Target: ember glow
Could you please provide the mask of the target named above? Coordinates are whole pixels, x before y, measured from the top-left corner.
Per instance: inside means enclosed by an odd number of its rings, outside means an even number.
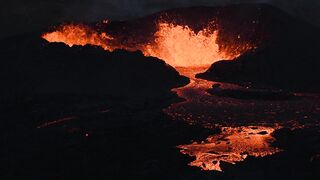
[[[222,171],[220,162],[224,162],[234,164],[237,162],[243,161],[249,156],[258,157],[262,157],[276,153],[282,150],[277,148],[271,147],[270,143],[276,140],[270,135],[274,132],[275,128],[270,127],[256,126],[250,126],[246,127],[235,127],[237,128],[228,127],[222,128],[222,132],[218,134],[210,136],[204,141],[200,143],[195,142],[191,144],[187,145],[182,145],[178,146],[183,154],[195,157],[196,159],[188,165],[200,167],[204,170],[211,170]]]

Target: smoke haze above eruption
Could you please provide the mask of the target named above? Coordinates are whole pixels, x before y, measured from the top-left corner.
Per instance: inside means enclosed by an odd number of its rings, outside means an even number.
[[[180,7],[199,6],[204,6],[225,5],[239,3],[267,3],[272,4],[296,16],[304,19],[315,24],[320,25],[319,13],[320,1],[316,0],[232,0],[150,0],[80,0],[76,1],[66,0],[49,0],[45,1],[35,0],[30,0],[26,1],[20,0],[1,1],[1,12],[0,19],[2,23],[2,28],[0,32],[0,38],[1,38],[20,33],[34,31],[40,28],[45,28],[53,24],[68,21],[78,21],[89,22],[98,21],[105,18],[116,20],[121,20],[135,18],[143,16],[167,9]]]

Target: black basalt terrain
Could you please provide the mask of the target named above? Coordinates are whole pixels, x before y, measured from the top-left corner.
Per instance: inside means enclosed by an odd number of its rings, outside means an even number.
[[[11,38],[1,42],[1,48],[0,53],[2,64],[0,72],[2,85],[1,91],[1,95],[7,98],[11,96],[16,98],[20,96],[45,95],[47,96],[60,94],[73,95],[94,95],[98,96],[109,95],[127,97],[140,95],[146,97],[168,92],[173,88],[188,83],[187,78],[179,76],[178,72],[163,61],[152,57],[144,57],[141,52],[129,52],[121,50],[117,50],[111,53],[104,50],[98,47],[88,46],[81,47],[75,46],[71,48],[61,43],[47,43],[38,36],[33,36],[29,37],[19,37]]]
[[[206,129],[200,124],[191,125],[183,121],[175,121],[169,116],[163,113],[163,109],[180,100],[175,93],[171,92],[172,88],[186,85],[190,81],[185,77],[180,76],[178,72],[163,61],[152,57],[144,57],[141,52],[130,52],[122,50],[107,52],[98,47],[88,46],[79,46],[69,47],[61,43],[49,43],[41,39],[41,33],[17,36],[0,41],[0,124],[0,180],[24,180],[66,179],[89,180],[101,179],[124,180],[128,179],[191,180],[213,179],[218,180],[235,180],[239,179],[254,180],[319,179],[320,155],[319,114],[320,109],[319,96],[309,97],[302,101],[288,92],[263,90],[253,91],[229,90],[213,91],[221,86],[216,85],[209,92],[210,100],[214,100],[210,106],[193,110],[206,117],[205,112],[211,112],[214,119],[211,123],[216,124],[220,118],[225,124],[235,122],[243,124],[248,123],[252,119],[266,120],[270,123],[279,123],[291,120],[296,130],[285,127],[272,134],[276,140],[272,145],[284,150],[271,156],[255,158],[251,157],[236,164],[220,163],[224,172],[206,171],[188,165],[194,158],[180,153],[177,145],[204,141],[209,135],[221,133],[220,128]],[[219,26],[224,27],[218,40],[226,46],[233,44],[239,37],[242,44],[251,39],[253,43],[266,42],[261,47],[240,57],[234,61],[224,61],[216,63],[205,73],[197,76],[205,79],[241,83],[253,83],[257,86],[272,86],[291,89],[316,89],[319,76],[317,56],[318,40],[317,29],[299,20],[295,20],[269,5],[237,5],[222,7],[201,7],[170,10],[129,23],[125,22],[112,22],[103,28],[118,36],[125,32],[136,38],[132,45],[143,43],[153,34],[156,26],[153,21],[163,14],[168,16],[166,20],[178,18],[177,24],[186,24],[196,30],[202,29],[213,19],[220,17]],[[265,32],[270,32],[275,37],[264,42],[269,36]],[[230,31],[238,28],[240,34]],[[203,23],[196,23],[204,17]],[[137,34],[143,36],[141,41]]]
[[[287,90],[300,91],[311,91],[315,92],[320,90],[320,73],[319,75],[320,61],[318,53],[320,46],[320,29],[312,25],[290,16],[279,10],[269,7],[264,16],[269,17],[268,23],[260,22],[264,26],[259,26],[261,31],[265,32],[266,37],[257,48],[244,54],[232,61],[220,61],[215,63],[204,73],[198,74],[197,77],[209,80],[228,82],[263,87],[273,87]]]
[[[177,96],[171,92],[172,88],[185,85],[189,82],[188,78],[180,76],[178,72],[163,61],[156,58],[146,57],[140,52],[130,52],[119,50],[112,52],[105,51],[98,47],[88,46],[81,47],[77,46],[70,48],[63,44],[55,43],[50,44],[40,39],[39,35],[26,35],[1,41],[1,94],[0,115],[1,123],[0,134],[2,147],[0,151],[1,167],[1,179],[50,179],[54,178],[63,179],[96,179],[101,178],[124,179],[136,179],[153,177],[160,169],[173,172],[185,167],[187,161],[174,146],[182,142],[188,142],[192,136],[203,134],[202,139],[208,135],[201,127],[189,126],[181,122],[171,122],[169,117],[163,114],[161,109],[178,100]],[[178,164],[177,169],[173,168],[174,164]],[[171,162],[173,166],[167,167]]]

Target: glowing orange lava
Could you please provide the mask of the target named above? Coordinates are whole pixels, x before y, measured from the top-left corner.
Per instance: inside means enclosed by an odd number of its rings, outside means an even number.
[[[228,58],[224,53],[219,51],[219,46],[216,41],[218,35],[218,31],[214,31],[206,28],[196,33],[191,29],[187,26],[176,25],[172,24],[164,23],[160,23],[158,26],[158,30],[155,34],[155,42],[150,45],[147,45],[144,51],[145,54],[163,59],[169,64],[175,67],[180,67],[209,66],[214,62],[220,60]]]
[[[195,157],[196,159],[188,165],[200,167],[204,170],[211,170],[222,171],[220,162],[225,162],[233,164],[245,160],[249,156],[262,157],[276,153],[282,150],[273,147],[269,144],[276,140],[270,135],[274,132],[275,128],[270,127],[256,126],[247,126],[243,127],[235,127],[237,128],[228,127],[222,128],[222,132],[219,134],[213,135],[209,137],[204,141],[200,143],[194,143],[187,145],[182,145],[178,146],[183,154],[186,154]]]
[[[130,45],[118,42],[117,37],[112,37],[104,33],[100,33],[87,26],[81,25],[65,25],[52,32],[46,33],[41,37],[50,42],[62,42],[70,46],[87,44],[99,46],[106,50],[111,51],[118,48],[129,50],[141,50],[147,56],[153,56],[163,60],[167,63],[176,68],[181,74],[190,78],[190,83],[186,86],[173,89],[179,96],[186,99],[186,101],[173,104],[164,110],[164,112],[174,118],[179,117],[191,124],[195,122],[200,124],[211,118],[208,115],[203,113],[203,108],[210,109],[213,97],[206,91],[215,83],[201,79],[197,79],[195,75],[206,70],[214,62],[225,59],[233,59],[239,56],[243,53],[256,47],[249,44],[234,44],[229,48],[218,44],[219,30],[210,28],[210,25],[198,32],[194,32],[190,27],[186,26],[177,25],[170,23],[162,22],[158,24],[158,29],[154,34],[153,39],[144,44],[137,44],[134,48]],[[267,127],[260,127],[243,126],[239,127],[227,127],[223,128],[221,133],[208,137],[205,142],[178,146],[183,154],[187,154],[197,159],[189,164],[192,166],[198,166],[205,170],[214,170],[221,171],[220,162],[226,162],[234,164],[237,162],[242,161],[248,156],[261,157],[273,154],[281,150],[271,147],[270,143],[275,140],[271,135],[275,128]],[[210,126],[215,122],[213,121],[207,126]],[[126,37],[129,39],[134,39],[134,37]],[[206,123],[201,125],[207,127]],[[192,107],[192,111],[187,107]]]
[[[88,44],[92,45],[99,46],[106,50],[111,50],[112,48],[107,45],[107,41],[113,39],[105,33],[99,33],[87,26],[78,24],[77,25],[73,24],[67,24],[69,25],[65,25],[61,26],[56,30],[55,31],[43,34],[42,38],[46,39],[49,42],[62,42],[66,44],[71,47],[75,45],[78,45],[83,46]]]
[[[261,157],[274,154],[281,150],[270,145],[275,139],[271,134],[280,127],[248,126],[242,126],[236,127],[221,127],[221,133],[210,136],[204,142],[176,146],[181,149],[181,153],[191,156],[196,159],[188,165],[199,167],[204,170],[209,170],[222,171],[220,164],[221,162],[225,162],[233,164],[245,160],[248,156]],[[173,89],[179,96],[185,99],[185,101],[172,104],[163,111],[174,119],[178,120],[182,120],[191,124],[200,124],[205,127],[210,128],[220,126],[207,112],[212,108],[218,107],[211,104],[214,97],[206,91],[215,83],[202,79],[195,78],[196,74],[205,71],[207,67],[182,67],[176,68],[181,74],[190,78],[190,83],[186,86]],[[229,125],[226,120],[225,125]]]
[[[99,32],[88,26],[71,24],[62,26],[51,32],[46,33],[41,37],[50,42],[62,42],[70,46],[77,45],[83,46],[88,44],[102,47],[104,50],[112,51],[119,48],[131,51],[134,50],[140,50],[147,56],[153,56],[163,60],[172,66],[177,67],[187,67],[204,66],[208,67],[213,63],[219,60],[228,59],[234,59],[246,51],[253,48],[253,46],[245,45],[233,45],[237,47],[233,52],[224,47],[222,48],[217,44],[218,30],[213,30],[209,26],[196,33],[192,29],[187,26],[176,25],[171,23],[162,22],[158,24],[158,29],[153,38],[153,41],[142,44],[137,44],[135,49],[128,45],[117,41],[117,37],[112,37],[103,32]],[[135,37],[128,37],[128,39],[133,38]]]

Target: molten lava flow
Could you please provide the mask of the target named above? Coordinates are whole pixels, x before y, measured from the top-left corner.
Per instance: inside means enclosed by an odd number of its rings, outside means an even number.
[[[172,111],[170,110],[171,108],[175,109],[177,106],[181,106],[183,104],[191,102],[195,100],[195,98],[196,98],[208,95],[207,90],[213,86],[214,82],[196,78],[196,74],[204,72],[209,68],[206,66],[201,66],[203,67],[197,66],[199,67],[178,67],[174,68],[182,75],[187,77],[190,79],[190,83],[187,85],[183,87],[179,87],[171,90],[175,92],[176,92],[179,97],[184,97],[185,101],[178,103],[172,105],[165,110],[167,114],[171,115]]]
[[[138,43],[134,43],[127,44],[116,37],[110,37],[105,33],[101,33],[87,26],[81,25],[66,25],[59,28],[53,32],[44,34],[43,38],[50,42],[63,42],[69,46],[89,44],[99,46],[106,50],[112,51],[118,48],[129,50],[140,50],[147,56],[153,56],[162,59],[172,66],[176,67],[180,74],[189,77],[191,82],[187,86],[173,89],[181,97],[186,99],[186,101],[173,104],[163,111],[174,118],[179,118],[191,124],[196,123],[206,126],[211,126],[215,123],[207,110],[211,111],[213,106],[212,96],[206,91],[212,87],[213,82],[195,78],[195,75],[206,70],[214,62],[224,59],[234,59],[244,52],[253,48],[250,44],[239,44],[235,43],[228,47],[218,44],[219,31],[208,27],[198,32],[195,32],[187,26],[176,25],[162,22],[158,24],[158,29],[153,38],[144,44]],[[205,170],[214,170],[221,171],[220,162],[222,161],[234,164],[245,159],[249,155],[254,157],[272,155],[280,150],[269,145],[275,139],[270,135],[275,129],[266,127],[258,127],[242,126],[237,128],[227,127],[222,129],[222,133],[210,136],[204,143],[194,143],[190,145],[180,145],[181,152],[196,157],[196,160],[190,163],[190,165],[200,167]],[[133,39],[129,42],[135,42],[135,37],[127,37],[126,39]],[[136,45],[135,48],[132,44]]]
[[[87,45],[87,44],[99,46],[106,50],[112,51],[118,48],[129,50],[140,50],[147,56],[153,56],[162,59],[172,66],[176,67],[180,74],[190,78],[190,83],[186,86],[173,89],[179,96],[186,99],[186,101],[173,104],[163,111],[174,119],[181,119],[191,124],[195,123],[200,124],[206,127],[215,126],[215,122],[209,112],[212,111],[214,97],[208,94],[207,90],[215,83],[201,79],[197,79],[195,75],[206,70],[214,62],[224,59],[233,59],[255,47],[249,44],[232,43],[232,46],[219,45],[217,40],[219,35],[219,31],[208,27],[198,32],[195,32],[187,26],[176,25],[162,22],[158,24],[158,28],[153,38],[144,44],[139,43],[135,43],[127,44],[116,37],[111,37],[104,33],[100,33],[92,28],[82,25],[66,25],[62,26],[53,32],[44,34],[42,37],[50,42],[62,42],[70,46],[77,45]],[[205,170],[213,170],[222,171],[219,163],[224,162],[233,164],[245,160],[248,156],[261,157],[273,154],[281,150],[270,146],[270,143],[275,140],[271,135],[275,128],[258,126],[257,127],[247,126],[241,126],[239,127],[223,127],[221,133],[213,135],[207,138],[205,142],[178,146],[183,154],[187,154],[196,158],[190,165],[199,167]],[[133,39],[129,42],[135,42],[134,37],[127,37]],[[131,45],[136,44],[136,47]]]
[[[271,135],[278,127],[251,126],[225,127],[232,124],[228,118],[223,123],[218,121],[217,114],[212,113],[213,109],[219,108],[221,102],[217,101],[217,98],[209,94],[207,91],[215,83],[210,81],[195,78],[195,74],[205,71],[207,67],[178,67],[177,69],[181,74],[190,78],[190,83],[186,86],[173,89],[179,96],[185,99],[185,101],[172,104],[163,111],[176,120],[181,120],[189,123],[190,124],[199,124],[210,129],[217,126],[221,127],[221,133],[210,136],[203,142],[176,146],[181,149],[181,153],[197,158],[188,165],[200,167],[204,170],[209,170],[222,171],[220,164],[221,162],[225,162],[233,164],[245,160],[247,156],[262,157],[274,154],[281,150],[270,145],[275,139]],[[238,88],[231,85],[227,85],[233,88]]]
[[[244,127],[238,127],[234,128],[230,127],[222,128],[222,132],[219,134],[213,135],[207,138],[205,142],[189,144],[190,145],[182,145],[178,146],[183,154],[187,154],[196,158],[196,159],[188,165],[200,167],[204,170],[211,170],[222,171],[220,164],[221,162],[225,162],[233,164],[245,160],[249,156],[262,157],[276,153],[282,150],[271,147],[270,143],[272,143],[275,139],[270,135],[274,132],[275,128],[259,126],[248,126]]]
[[[87,26],[83,25],[79,25],[69,24],[68,25],[64,25],[60,27],[56,30],[55,31],[43,34],[42,38],[46,39],[49,42],[62,42],[66,44],[71,47],[74,45],[78,45],[83,46],[88,44],[92,45],[99,46],[106,50],[110,50],[112,48],[107,45],[107,41],[113,39],[105,33],[99,33],[91,28]]]

